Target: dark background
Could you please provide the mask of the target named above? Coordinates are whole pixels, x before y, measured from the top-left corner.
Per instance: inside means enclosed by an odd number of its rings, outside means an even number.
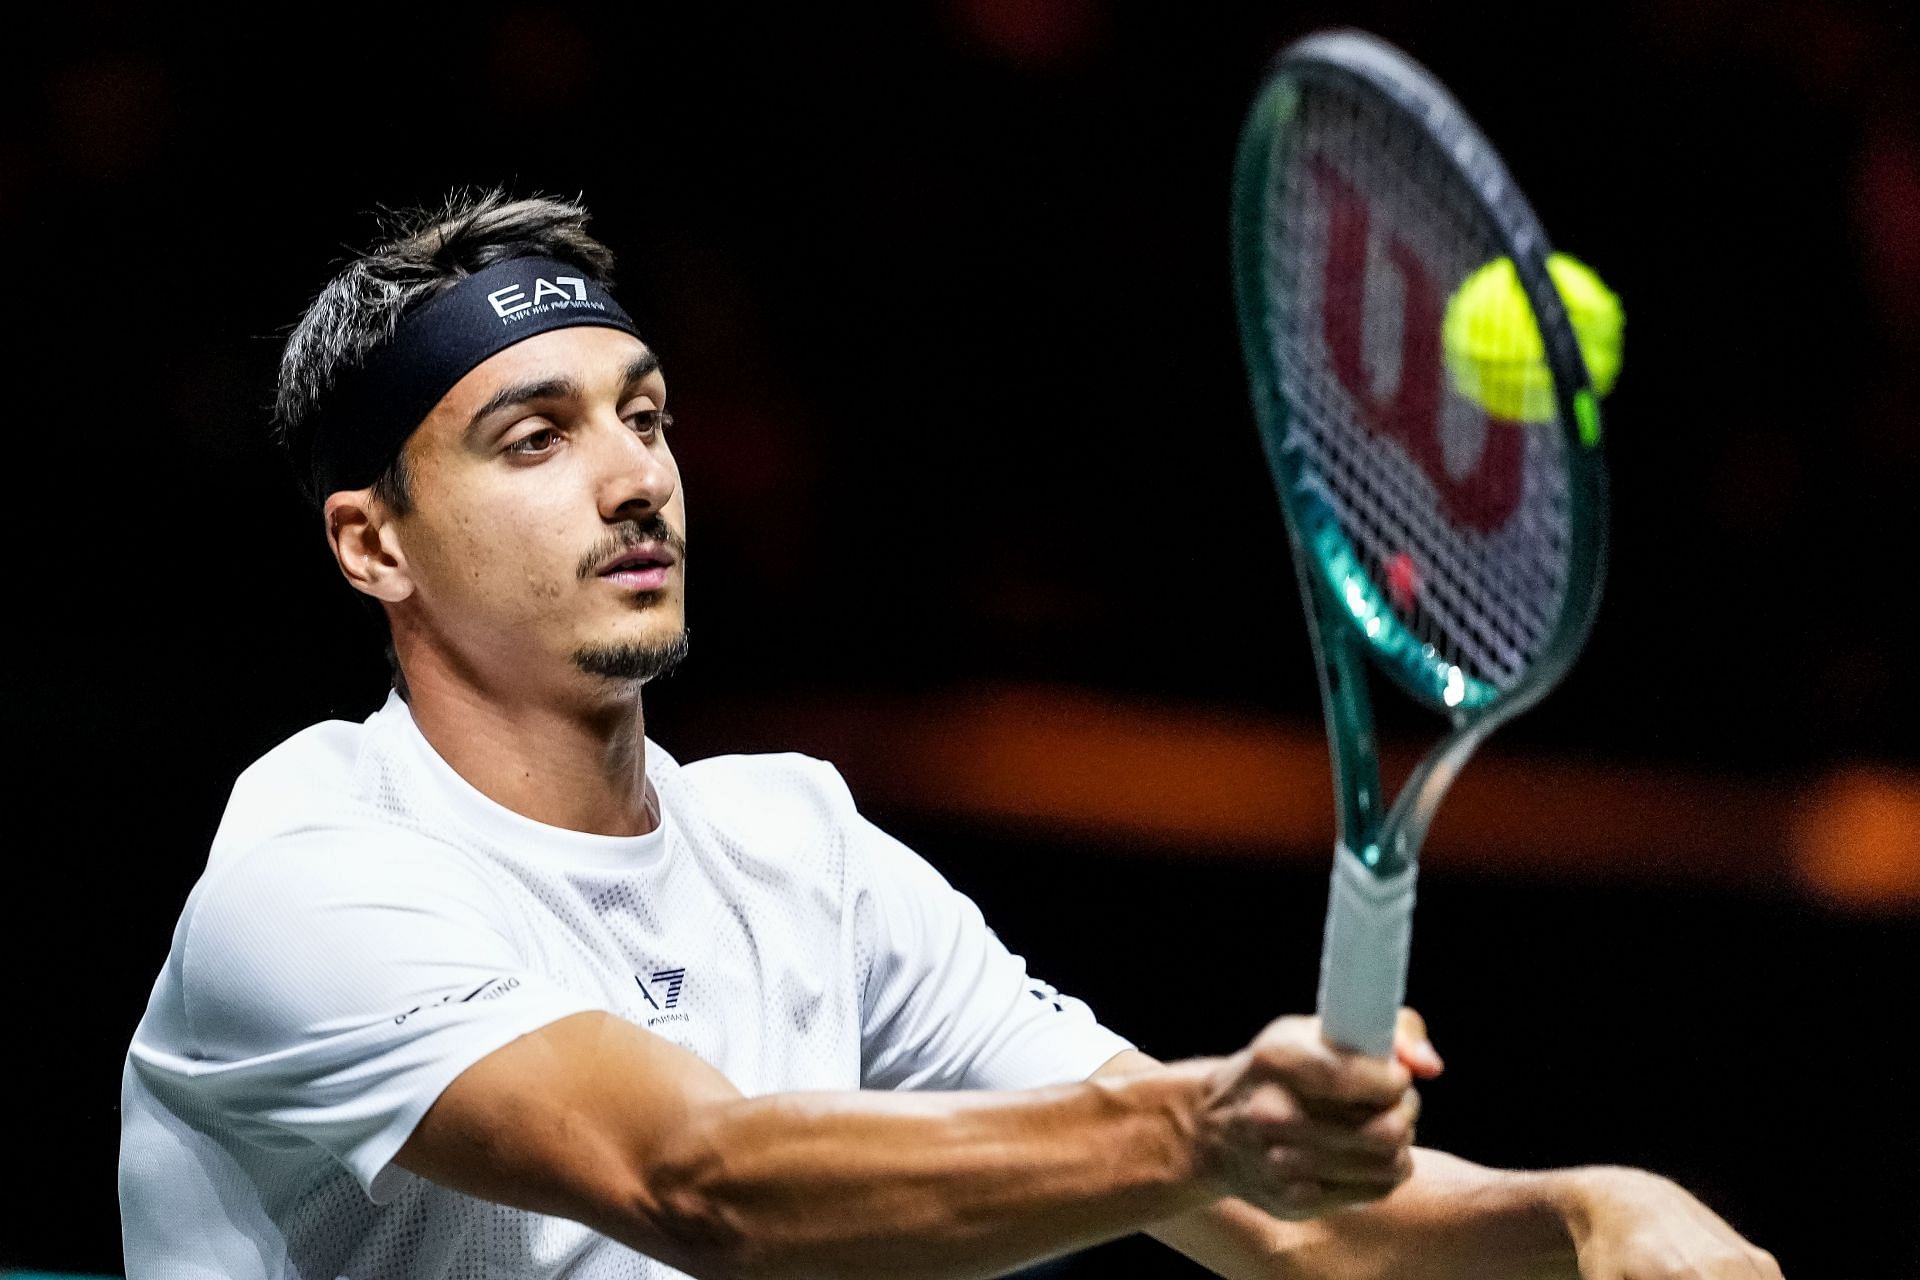
[[[1609,408],[1616,547],[1607,601],[1588,652],[1564,687],[1502,740],[1544,756],[1790,789],[1846,768],[1914,786],[1913,523],[1920,470],[1920,44],[1908,5],[1833,0],[1502,7],[1404,4],[1164,6],[1083,0],[958,0],[884,8],[608,5],[299,8],[217,21],[110,4],[69,3],[20,44],[0,146],[0,225],[9,246],[15,705],[23,710],[8,944],[15,1191],[0,1214],[0,1265],[118,1269],[113,1171],[119,1062],[236,772],[314,719],[369,714],[385,692],[377,631],[353,604],[263,427],[280,338],[380,205],[410,205],[474,182],[584,197],[622,261],[623,298],[667,363],[692,516],[694,657],[649,695],[649,733],[680,755],[818,744],[754,731],[756,707],[926,698],[995,681],[1066,687],[1314,728],[1319,714],[1278,518],[1244,399],[1227,279],[1227,191],[1235,133],[1267,57],[1288,38],[1330,22],[1368,27],[1402,44],[1449,83],[1505,155],[1559,244],[1597,266],[1628,303],[1627,370]],[[1908,981],[1920,934],[1911,886],[1868,904],[1814,896],[1790,880],[1527,875],[1461,863],[1427,876],[1413,988],[1451,1068],[1428,1092],[1422,1141],[1496,1164],[1642,1163],[1682,1179],[1800,1277],[1911,1277],[1920,1261]],[[869,809],[948,872],[1041,973],[1161,1056],[1233,1050],[1272,1015],[1310,1007],[1326,866],[1314,849],[1238,859],[1058,826],[950,820],[898,793]],[[1058,1267],[1061,1274],[1183,1274],[1186,1265],[1148,1242],[1121,1242]]]

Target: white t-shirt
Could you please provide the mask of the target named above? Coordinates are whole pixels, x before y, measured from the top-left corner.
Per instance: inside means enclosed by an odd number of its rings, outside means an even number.
[[[241,774],[131,1046],[124,1077],[120,1193],[128,1280],[481,1280],[650,1278],[681,1274],[570,1221],[480,1201],[415,1177],[390,1162],[434,1099],[466,1067],[518,1037],[576,1011],[609,1011],[691,1050],[749,1096],[804,1089],[973,1089],[1034,1087],[1084,1078],[1128,1043],[1098,1024],[1086,1006],[1035,980],[987,927],[978,909],[913,852],[863,819],[834,768],[801,755],[727,756],[682,766],[649,741],[646,769],[662,821],[644,837],[608,837],[544,826],[498,805],[466,783],[427,743],[395,696],[363,724],[330,720],[295,735]]]

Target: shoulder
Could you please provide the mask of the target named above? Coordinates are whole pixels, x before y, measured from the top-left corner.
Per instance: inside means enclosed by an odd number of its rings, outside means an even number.
[[[908,880],[917,888],[944,882],[938,871],[905,844],[883,830],[861,813],[846,781],[832,763],[799,753],[727,755],[673,767],[705,820],[731,833],[762,837],[788,846],[810,837],[830,837],[834,848],[846,851],[861,874]]]
[[[426,836],[373,822],[346,818],[329,825],[314,824],[231,845],[208,868],[188,899],[175,936],[174,958],[186,1025],[205,1050],[221,1056],[243,1056],[273,1042],[285,1029],[389,1011],[440,974],[484,966],[507,972],[521,950],[515,914],[481,866],[462,851]]]
[[[864,906],[872,896],[917,900],[917,911],[939,910],[951,902],[964,902],[933,864],[861,813],[846,781],[832,763],[799,753],[724,755],[677,767],[706,826],[725,834],[739,858],[759,849],[782,860],[788,869],[807,867],[841,878]]]
[[[185,973],[218,977],[223,970],[244,972],[277,955],[293,965],[324,963],[350,970],[447,935],[498,936],[511,932],[512,918],[496,882],[480,859],[422,823],[406,821],[390,797],[380,795],[390,750],[381,737],[391,726],[390,711],[361,722],[327,721],[302,730],[270,750],[239,775],[213,841],[207,866],[183,910],[175,944]]]
[[[773,831],[795,832],[797,823],[831,828],[847,824],[857,813],[849,788],[833,764],[798,753],[723,755],[676,766],[676,776],[690,798],[708,817],[723,816],[729,826],[748,825]]]
[[[364,807],[356,785],[357,768],[368,734],[368,725],[332,719],[303,729],[266,752],[237,777],[213,843],[213,861],[234,850],[249,848],[276,837],[296,834],[311,827],[333,825]]]
[[[806,897],[833,914],[843,909],[862,821],[846,784],[831,763],[795,753],[714,756],[680,767],[678,794],[670,802],[682,831],[707,866],[729,869],[733,893],[769,893],[789,902]]]

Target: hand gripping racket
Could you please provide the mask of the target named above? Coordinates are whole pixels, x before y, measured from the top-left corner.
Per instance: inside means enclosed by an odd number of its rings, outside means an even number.
[[[1367,34],[1329,31],[1290,44],[1274,61],[1246,122],[1235,171],[1233,249],[1238,314],[1254,409],[1286,521],[1316,655],[1335,778],[1338,835],[1317,1002],[1329,1042],[1377,1056],[1390,1055],[1405,987],[1418,850],[1443,795],[1474,749],[1496,727],[1542,697],[1569,667],[1586,636],[1599,598],[1605,555],[1605,489],[1598,406],[1569,315],[1547,269],[1548,240],[1497,154],[1443,87],[1405,55]],[[1389,804],[1382,791],[1362,653],[1410,697],[1444,717],[1448,727]],[[1513,272],[1508,305],[1465,311],[1449,303],[1481,268]],[[1531,373],[1538,386],[1529,406],[1485,388]]]

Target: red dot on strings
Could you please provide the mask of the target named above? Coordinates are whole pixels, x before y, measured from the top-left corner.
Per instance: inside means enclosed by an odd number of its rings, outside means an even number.
[[[1387,589],[1395,608],[1404,613],[1412,610],[1419,591],[1419,576],[1411,555],[1404,550],[1390,557],[1386,563]]]

